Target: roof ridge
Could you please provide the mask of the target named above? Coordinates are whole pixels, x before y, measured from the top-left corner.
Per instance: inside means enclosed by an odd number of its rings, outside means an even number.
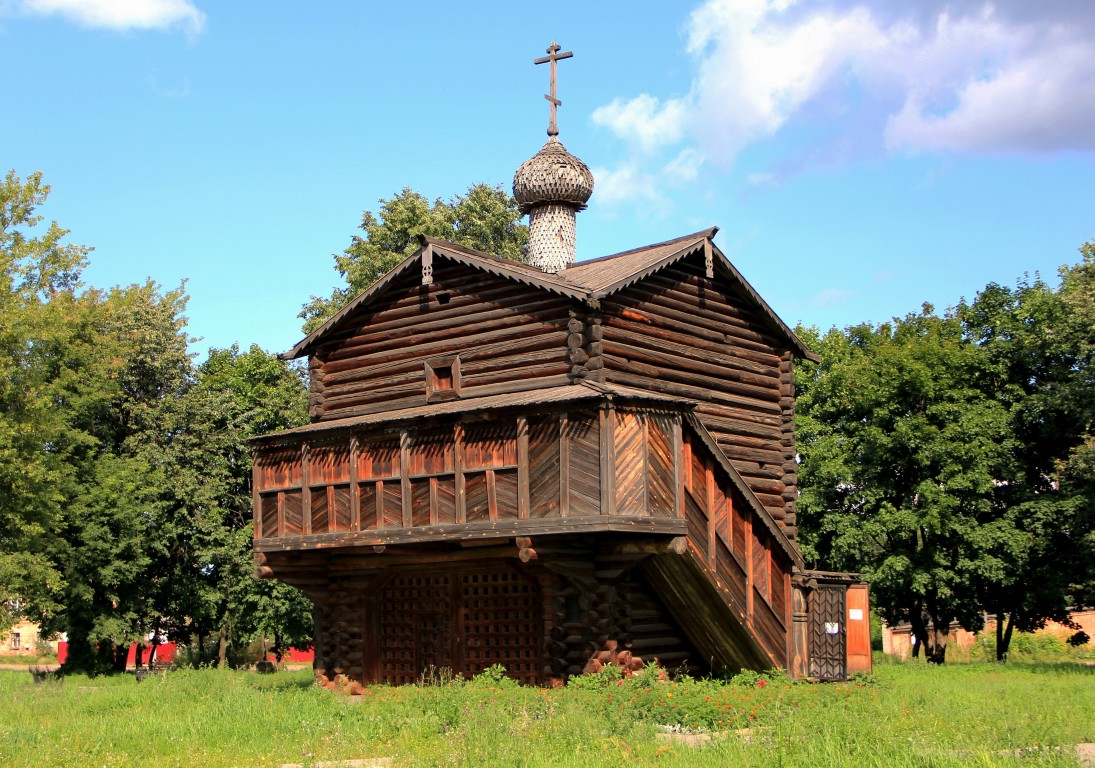
[[[641,246],[624,251],[574,263],[558,274],[563,274],[572,269],[629,255],[677,243],[695,239],[712,238],[719,231],[717,226],[661,242]]]

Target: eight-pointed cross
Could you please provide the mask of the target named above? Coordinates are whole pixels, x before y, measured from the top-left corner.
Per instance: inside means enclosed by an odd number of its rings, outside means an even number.
[[[559,132],[557,125],[557,107],[563,103],[556,98],[556,83],[557,61],[563,59],[569,58],[573,56],[572,52],[559,53],[560,47],[554,40],[546,52],[550,55],[533,60],[535,64],[550,63],[550,93],[545,95],[545,99],[550,102],[550,119],[547,134],[551,136],[557,136]]]

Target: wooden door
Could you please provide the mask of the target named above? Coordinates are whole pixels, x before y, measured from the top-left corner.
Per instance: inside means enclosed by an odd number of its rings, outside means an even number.
[[[539,586],[510,566],[492,564],[441,571],[393,574],[377,594],[376,680],[392,684],[408,684],[444,669],[470,677],[497,663],[503,665],[509,676],[533,685],[540,680],[542,634],[542,607]]]
[[[811,592],[809,602],[809,676],[821,680],[846,680],[846,664],[845,589],[844,585],[820,584]]]
[[[397,685],[414,683],[420,676],[446,668],[455,668],[453,621],[453,580],[448,573],[395,575],[388,580],[378,596],[379,632],[377,647],[379,659],[379,681]]]

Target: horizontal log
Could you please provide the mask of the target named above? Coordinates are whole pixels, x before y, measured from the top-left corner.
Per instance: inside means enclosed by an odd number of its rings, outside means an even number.
[[[462,392],[466,395],[474,388],[481,388],[493,385],[507,385],[512,382],[534,379],[538,380],[547,379],[564,374],[570,371],[570,365],[565,361],[554,362],[550,361],[527,365],[514,365],[503,371],[492,371],[484,374],[462,376]]]
[[[783,454],[777,451],[772,451],[742,446],[733,441],[716,438],[717,443],[727,457],[733,461],[737,460],[755,463],[774,473],[781,479],[783,475],[782,466]]]
[[[543,321],[534,321],[511,324],[496,324],[473,333],[457,334],[451,338],[421,337],[420,343],[399,345],[392,349],[374,350],[361,350],[359,354],[325,365],[326,370],[331,371],[369,365],[382,365],[412,358],[436,357],[457,354],[470,347],[547,334],[558,333],[562,339],[563,330],[556,324]]]
[[[379,315],[383,315],[386,321],[396,322],[418,316],[429,310],[424,308],[443,306],[451,311],[465,307],[501,306],[520,297],[528,299],[544,298],[544,293],[536,288],[516,285],[510,281],[501,278],[485,284],[483,272],[469,268],[465,275],[447,278],[444,282],[436,281],[428,287],[423,287],[416,281],[407,279],[388,287],[387,296],[365,308],[360,308],[354,313],[356,322],[345,326],[324,339],[324,351],[344,344],[362,332],[362,328],[372,326]],[[448,296],[447,303],[441,306],[439,299],[443,294]],[[561,306],[566,302],[562,299],[558,299]]]
[[[741,356],[723,340],[707,340],[698,338],[683,331],[673,330],[632,321],[626,318],[616,316],[611,319],[611,323],[605,327],[608,335],[624,332],[638,344],[643,339],[649,348],[663,349],[679,355],[711,362],[723,366],[776,381],[778,376],[777,370],[773,365],[754,361]]]
[[[774,367],[778,365],[779,361],[771,346],[745,339],[740,339],[728,333],[708,329],[694,323],[688,313],[653,305],[644,305],[640,308],[614,306],[606,308],[606,314],[610,317],[616,313],[626,319],[676,331],[683,335],[701,339],[720,344],[733,346],[736,354],[744,359]]]
[[[369,326],[369,333],[357,336],[329,356],[325,370],[339,370],[344,360],[360,356],[365,353],[397,349],[409,339],[422,337],[438,340],[456,338],[463,333],[476,333],[495,327],[518,323],[525,324],[547,322],[561,328],[554,300],[542,300],[500,307],[471,307],[461,312],[445,309],[426,314],[419,318],[407,318],[394,323],[377,323],[377,327]]]
[[[647,376],[637,375],[627,372],[628,362],[612,355],[606,355],[606,379],[611,382],[619,383],[695,400],[714,402],[725,405],[738,406],[744,409],[778,414],[778,404],[770,401],[713,391],[709,389],[673,381],[664,381]]]
[[[783,344],[779,344],[774,338],[755,327],[733,323],[718,313],[709,311],[689,302],[676,300],[654,290],[645,290],[634,286],[623,293],[647,316],[653,315],[691,324],[693,328],[722,333],[724,340],[731,340],[745,348],[770,356],[768,362],[776,368],[779,364],[779,356],[783,349]]]
[[[757,386],[736,381],[733,372],[711,365],[648,350],[628,344],[618,343],[610,338],[604,342],[605,354],[627,360],[632,364],[637,362],[646,364],[646,370],[652,371],[651,375],[668,380],[683,380],[695,382],[708,388],[739,395],[779,403],[780,393],[778,388]]]
[[[650,301],[662,300],[669,306],[684,311],[694,311],[698,317],[708,322],[708,327],[719,327],[732,326],[756,340],[770,345],[774,340],[767,328],[768,324],[760,319],[757,315],[741,306],[741,300],[731,301],[720,293],[707,290],[701,292],[699,286],[685,282],[676,282],[655,276],[644,281],[635,288],[645,289]]]

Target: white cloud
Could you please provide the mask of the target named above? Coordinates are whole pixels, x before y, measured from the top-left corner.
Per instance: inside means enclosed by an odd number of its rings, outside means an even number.
[[[646,171],[659,178],[682,151],[727,167],[745,146],[788,130],[801,145],[789,151],[813,164],[896,151],[945,151],[971,153],[1095,150],[1095,4],[1050,0],[1033,3],[1022,0],[938,0],[896,5],[885,0],[708,0],[690,15],[685,30],[694,68],[691,88],[686,95],[619,97],[594,112],[594,122],[611,130],[626,146],[632,175]],[[772,183],[772,168],[753,174],[753,183]],[[774,166],[801,164],[783,159]]]
[[[658,190],[656,175],[640,169],[635,163],[624,163],[614,168],[593,168],[592,172],[596,182],[597,203],[611,206],[622,202],[641,201],[652,203],[661,203],[663,199]]]
[[[1036,51],[1002,64],[992,73],[981,79],[971,79],[954,91],[955,106],[950,111],[933,109],[930,94],[918,89],[911,91],[901,111],[891,117],[886,127],[885,138],[888,146],[927,150],[990,151],[996,152],[1025,151],[1035,152],[1068,149],[1095,149],[1095,52],[1087,41],[1069,40],[1052,49]]]
[[[865,8],[815,13],[790,25],[779,23],[784,11],[793,5],[789,0],[712,0],[691,15],[687,50],[697,58],[697,73],[688,99],[697,111],[693,119],[699,140],[708,154],[726,164],[747,144],[773,134],[829,81],[851,64],[885,44],[885,39]]]
[[[203,30],[206,18],[204,13],[187,0],[22,0],[20,8],[23,12],[34,15],[58,15],[85,26],[118,30],[135,29],[165,29],[180,27],[191,33],[199,33]]]
[[[607,127],[618,136],[634,142],[647,151],[680,141],[684,134],[685,106],[681,100],[671,99],[662,104],[658,99],[647,94],[642,94],[630,100],[616,99],[609,104],[598,108],[592,113],[592,119],[595,124]]]
[[[664,166],[663,173],[668,183],[677,185],[693,181],[697,178],[701,167],[704,163],[704,158],[702,154],[693,148],[686,148]]]

